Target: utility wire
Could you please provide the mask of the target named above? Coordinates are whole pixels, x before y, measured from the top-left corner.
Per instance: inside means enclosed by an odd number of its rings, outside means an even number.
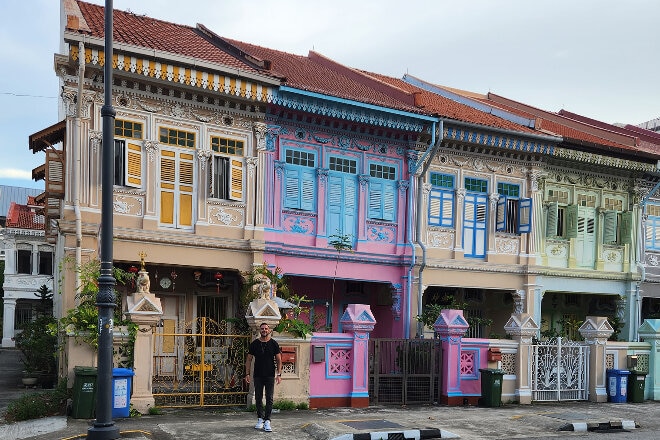
[[[23,97],[42,98],[53,99],[57,99],[57,97],[51,96],[32,95],[28,94],[21,94],[10,92],[0,92],[0,94],[5,95],[9,95],[17,97]]]

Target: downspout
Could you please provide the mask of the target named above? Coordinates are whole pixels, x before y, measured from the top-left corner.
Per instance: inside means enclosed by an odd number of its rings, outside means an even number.
[[[646,206],[648,199],[654,195],[660,188],[660,181],[658,181],[650,192],[644,197],[640,203],[640,214],[639,225],[640,225],[637,243],[638,252],[635,263],[637,268],[640,270],[641,276],[636,286],[636,320],[634,332],[634,340],[639,341],[638,329],[641,324],[641,309],[642,305],[641,292],[641,285],[645,282],[646,274],[645,266],[642,261],[645,254],[645,241],[640,237],[645,237],[644,231],[642,229],[642,220],[644,217],[646,210]]]
[[[443,139],[444,130],[443,127],[443,121],[439,119],[438,128],[439,135],[436,136],[436,122],[433,123],[432,134],[431,147],[414,166],[410,171],[410,204],[412,208],[412,191],[415,176],[421,164],[423,168],[417,179],[417,188],[416,220],[415,243],[411,239],[412,232],[412,228],[409,228],[409,237],[411,241],[412,259],[408,277],[409,293],[412,289],[412,275],[415,264],[416,257],[415,250],[415,244],[418,244],[422,251],[422,258],[418,275],[418,293],[417,316],[422,315],[423,311],[422,301],[423,297],[422,277],[422,273],[426,265],[426,247],[421,238],[421,229],[423,194],[422,188],[424,176],[430,166],[432,160]],[[416,337],[423,338],[424,328],[424,324],[418,320]],[[409,209],[409,218],[413,210]]]
[[[80,202],[79,198],[80,190],[81,161],[82,139],[82,116],[81,118],[83,95],[83,85],[85,69],[85,47],[83,42],[79,42],[79,53],[78,58],[79,62],[78,91],[76,105],[76,117],[74,125],[73,144],[73,172],[72,195],[74,208],[76,241],[75,250],[75,262],[76,266],[75,275],[75,290],[77,295],[80,285],[80,271],[78,269],[82,263],[82,232]]]

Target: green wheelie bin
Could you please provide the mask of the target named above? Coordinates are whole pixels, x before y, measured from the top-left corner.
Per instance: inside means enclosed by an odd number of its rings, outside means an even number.
[[[501,406],[502,383],[503,379],[504,371],[499,369],[478,369],[481,373],[481,394],[480,405],[487,407],[497,407]]]
[[[645,396],[645,386],[646,372],[641,372],[634,370],[630,370],[630,374],[628,378],[628,396],[629,402],[638,403],[643,403]]]
[[[75,366],[74,371],[75,375],[73,388],[72,417],[80,419],[91,419],[95,417],[96,395],[97,372],[97,368],[93,367],[89,367]]]

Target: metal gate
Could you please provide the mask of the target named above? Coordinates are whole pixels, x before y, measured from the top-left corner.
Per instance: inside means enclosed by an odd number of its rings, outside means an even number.
[[[563,339],[559,337],[530,346],[532,389],[532,401],[588,400],[589,373],[588,370],[589,346],[583,343]]]
[[[370,339],[369,344],[369,388],[370,404],[423,404],[437,402],[441,383],[441,346],[438,341],[429,339]]]
[[[154,373],[152,387],[156,405],[163,407],[204,406],[246,406],[248,388],[243,379],[245,375],[245,360],[251,336],[231,334],[230,325],[224,321],[219,323],[210,319],[202,317],[186,324],[178,329],[163,327],[156,328],[154,332]]]

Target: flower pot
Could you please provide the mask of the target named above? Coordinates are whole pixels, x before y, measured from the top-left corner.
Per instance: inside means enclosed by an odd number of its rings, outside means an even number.
[[[33,386],[37,384],[38,378],[36,377],[24,377],[21,379],[23,384],[26,386]]]

